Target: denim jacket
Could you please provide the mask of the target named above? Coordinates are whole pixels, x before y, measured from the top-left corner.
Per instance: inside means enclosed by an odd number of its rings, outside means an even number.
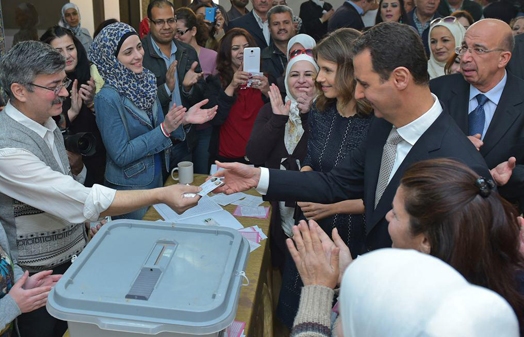
[[[155,175],[155,164],[154,155],[163,152],[165,158],[166,172],[169,167],[169,153],[172,143],[170,138],[164,136],[160,124],[165,119],[158,98],[153,107],[153,122],[144,111],[139,109],[127,98],[122,96],[111,86],[105,85],[95,97],[96,121],[107,151],[107,157],[105,179],[111,184],[130,187],[148,186],[153,180]],[[171,135],[181,140],[185,139],[184,129],[181,125]]]

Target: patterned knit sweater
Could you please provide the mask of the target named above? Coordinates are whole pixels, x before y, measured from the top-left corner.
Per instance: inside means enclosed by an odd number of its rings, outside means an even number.
[[[293,328],[291,333],[291,337],[331,337],[332,333],[331,328],[331,321],[332,305],[334,294],[334,290],[324,286],[312,285],[302,287],[299,309],[294,322]]]

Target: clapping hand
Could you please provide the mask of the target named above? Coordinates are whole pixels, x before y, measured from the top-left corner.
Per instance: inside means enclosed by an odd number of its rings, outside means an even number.
[[[79,95],[82,100],[88,107],[92,107],[93,101],[95,95],[96,87],[95,83],[92,77],[86,82],[87,83],[81,85],[79,90],[78,91]]]
[[[208,99],[204,99],[204,100],[194,105],[189,109],[185,115],[183,123],[186,124],[202,124],[208,122],[214,118],[217,112],[218,106],[215,106],[209,109],[202,109],[202,106],[208,103],[209,101]]]
[[[316,222],[312,221],[308,225],[305,221],[301,221],[298,225],[293,227],[293,238],[285,241],[305,286],[312,285],[319,285],[328,287],[334,289],[338,283],[339,275],[339,259],[340,249],[332,244],[329,249],[329,254],[325,253],[323,244],[318,235]]]
[[[30,312],[44,306],[47,302],[48,295],[52,288],[61,277],[62,275],[58,274],[52,275],[52,270],[49,270],[40,272],[29,277],[29,272],[25,271],[23,275],[13,286],[9,292],[10,296],[14,299],[22,313]]]
[[[502,186],[506,184],[509,180],[511,178],[512,172],[516,165],[516,159],[515,157],[511,157],[506,161],[502,163],[501,163],[494,168],[490,170],[490,172],[493,178],[498,186]]]

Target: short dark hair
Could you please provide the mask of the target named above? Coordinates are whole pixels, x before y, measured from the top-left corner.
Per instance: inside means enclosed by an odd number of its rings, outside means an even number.
[[[147,8],[147,16],[151,21],[152,19],[152,8],[157,7],[164,7],[164,5],[168,5],[172,7],[173,9],[173,13],[175,10],[175,8],[173,3],[167,0],[151,0]]]
[[[0,60],[0,84],[6,92],[9,98],[14,98],[11,88],[12,83],[18,83],[28,87],[28,90],[32,91],[31,83],[37,76],[42,74],[47,75],[55,74],[64,70],[66,65],[65,58],[57,51],[48,44],[38,41],[23,41],[12,47]]]
[[[383,22],[373,27],[367,31],[359,38],[354,42],[353,51],[355,56],[359,54],[365,50],[369,50],[371,56],[373,69],[384,81],[388,80],[392,71],[398,67],[404,67],[408,69],[413,77],[416,84],[423,85],[429,85],[429,75],[427,69],[427,60],[423,44],[421,38],[411,26],[394,22],[387,23]]]
[[[272,7],[267,13],[267,15],[268,23],[271,24],[271,18],[273,14],[276,14],[289,13],[291,18],[292,20],[294,15],[292,10],[290,7],[283,5],[279,5]]]

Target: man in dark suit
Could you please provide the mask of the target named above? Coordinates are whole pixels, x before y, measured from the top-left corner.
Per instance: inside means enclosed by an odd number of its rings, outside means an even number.
[[[176,24],[173,4],[166,0],[153,0],[148,7],[148,17],[150,24],[150,33],[141,40],[144,52],[143,65],[156,75],[158,90],[158,96],[165,115],[173,104],[182,105],[189,109],[193,105],[203,99],[203,88],[204,82],[200,79],[203,74],[199,64],[198,56],[194,48],[189,45],[174,39]],[[185,140],[172,138],[173,145],[170,156],[171,168],[176,167],[179,161],[191,160],[190,154],[196,143],[196,130],[189,125],[179,127],[185,128],[186,134]]]
[[[327,34],[328,22],[335,12],[332,5],[327,2],[323,2],[308,0],[301,4],[299,15],[302,20],[304,32],[314,38],[318,42]]]
[[[512,56],[507,66],[507,70],[514,75],[524,80],[524,34],[519,35],[515,36],[514,41],[515,39],[515,47],[514,45]]]
[[[513,38],[510,27],[504,22],[496,19],[484,19],[471,26],[466,32],[461,53],[461,69],[464,75],[458,74],[438,78],[431,81],[430,85],[432,92],[436,94],[457,124],[479,150],[489,168],[495,167],[512,156],[516,157],[518,163],[507,185],[499,187],[500,194],[508,200],[518,204],[522,213],[524,208],[524,81],[505,71],[508,61],[512,58]],[[479,100],[476,95],[484,95],[488,99],[483,106],[481,125],[478,129],[473,125]],[[479,48],[486,52],[478,53]]]
[[[251,0],[253,8],[251,12],[235,20],[229,22],[228,26],[228,30],[234,28],[242,28],[248,31],[253,37],[258,46],[262,50],[270,45],[271,39],[269,29],[269,24],[267,18],[267,13],[272,6],[271,0]]]
[[[366,210],[366,240],[353,255],[380,248],[392,246],[385,217],[389,210],[404,170],[411,164],[426,159],[446,157],[461,161],[469,166],[482,176],[489,177],[490,173],[482,157],[441,106],[436,97],[430,93],[426,58],[420,38],[409,26],[397,23],[382,23],[365,32],[354,44],[354,72],[357,83],[355,95],[357,99],[367,99],[375,109],[375,117],[370,126],[367,140],[338,166],[328,173],[269,170],[265,168],[253,168],[237,163],[218,165],[227,169],[216,174],[225,177],[225,185],[220,188],[220,192],[231,193],[255,187],[270,200],[302,200],[320,203],[330,203],[343,200],[363,198]],[[511,174],[511,163],[506,163],[491,172],[503,183]],[[388,170],[384,158],[394,158]],[[396,153],[391,157],[392,146]],[[398,144],[393,143],[394,138]]]
[[[335,12],[328,22],[328,33],[333,31],[339,28],[353,28],[360,31],[364,29],[364,24],[362,20],[362,16],[369,10],[372,0],[346,0]]]

